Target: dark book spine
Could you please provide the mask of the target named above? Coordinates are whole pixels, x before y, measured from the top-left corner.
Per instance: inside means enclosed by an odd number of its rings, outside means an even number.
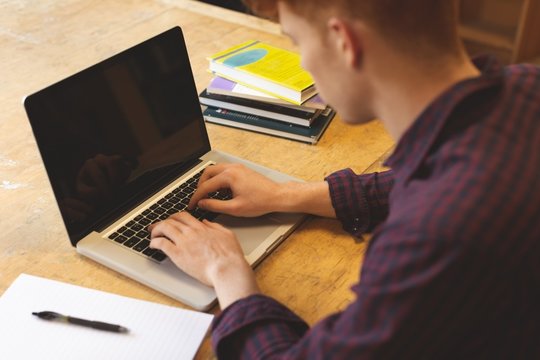
[[[310,143],[316,143],[334,116],[336,112],[329,107],[316,118],[311,127],[300,126],[292,124],[288,124],[259,116],[225,109],[208,106],[204,109],[203,114],[206,119],[212,122],[240,128],[257,131],[263,133],[271,134]],[[226,122],[221,121],[223,118]]]

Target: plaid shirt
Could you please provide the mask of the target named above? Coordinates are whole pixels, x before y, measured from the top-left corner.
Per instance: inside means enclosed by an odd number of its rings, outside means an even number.
[[[235,302],[216,318],[213,325],[213,343],[219,359],[247,358],[416,359],[540,359],[540,69],[530,65],[499,66],[494,59],[487,57],[475,60],[483,75],[456,84],[436,99],[419,117],[401,138],[387,164],[393,170],[383,173],[357,176],[350,170],[342,170],[327,177],[334,208],[346,231],[356,235],[371,230],[373,234],[363,264],[359,283],[351,287],[357,297],[345,310],[322,320],[311,328],[284,306],[269,297],[256,295]]]

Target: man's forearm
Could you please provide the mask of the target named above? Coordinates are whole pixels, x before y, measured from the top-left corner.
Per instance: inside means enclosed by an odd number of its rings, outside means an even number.
[[[328,183],[326,181],[307,183],[291,182],[283,183],[276,197],[276,202],[275,206],[277,211],[284,212],[293,212],[306,213],[331,218],[335,218],[336,214],[332,205]]]
[[[258,286],[251,268],[249,266],[245,267],[232,265],[225,268],[217,275],[213,285],[216,292],[221,309],[223,310],[236,301],[251,295],[260,293]]]

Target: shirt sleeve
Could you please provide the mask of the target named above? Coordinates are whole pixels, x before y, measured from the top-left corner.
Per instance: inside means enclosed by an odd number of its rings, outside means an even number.
[[[469,316],[474,312],[468,311],[461,294],[447,284],[459,284],[464,282],[460,264],[457,260],[458,247],[454,248],[446,242],[436,242],[426,247],[426,239],[413,233],[398,237],[394,229],[372,238],[362,273],[362,280],[352,288],[357,298],[345,310],[325,318],[311,328],[297,316],[278,302],[266,296],[254,295],[238,301],[230,306],[213,321],[213,341],[215,352],[220,359],[297,359],[329,357],[343,359],[441,358],[445,352],[452,353],[443,341],[436,340],[452,338],[455,324],[461,318],[455,315],[455,308],[461,309],[460,316]],[[484,275],[479,267],[475,268],[467,283],[477,281],[476,274]],[[445,304],[443,310],[439,304]]]
[[[362,175],[357,175],[350,169],[344,169],[330,175],[325,179],[329,185],[331,200],[338,219],[342,224],[344,230],[356,237],[360,237],[363,233],[370,232],[380,223],[385,220],[388,214],[389,195],[394,185],[394,175],[392,170]]]
[[[263,295],[253,295],[237,301],[229,306],[218,316],[214,319],[212,327],[212,342],[215,353],[219,359],[264,359],[271,358],[288,350],[307,332],[308,326],[304,321],[283,305],[271,298]]]

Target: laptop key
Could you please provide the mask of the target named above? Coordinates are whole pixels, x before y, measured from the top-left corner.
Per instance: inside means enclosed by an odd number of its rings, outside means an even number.
[[[208,212],[201,209],[199,208],[197,208],[191,211],[187,211],[192,214],[191,215],[199,220],[205,219],[207,214],[208,216]]]
[[[137,244],[137,243],[142,240],[136,237],[132,237],[122,244],[123,245],[127,247],[131,248]]]
[[[167,257],[164,253],[158,250],[151,256],[151,257],[156,260],[160,262],[166,259]]]
[[[159,218],[160,220],[164,220],[168,218],[170,215],[166,213],[164,213],[160,215]]]
[[[215,198],[219,199],[220,200],[228,200],[232,198],[232,192],[231,194],[230,190],[220,190],[215,194]]]
[[[219,214],[217,213],[209,212],[205,215],[205,219],[209,221],[213,221]]]
[[[143,254],[149,256],[147,257],[152,257],[152,255],[153,255],[159,250],[151,248],[147,247],[149,248],[147,248],[142,252]]]
[[[186,205],[182,204],[178,204],[174,205],[172,209],[176,210],[176,212],[178,212],[184,210],[186,207]]]
[[[132,230],[128,229],[124,231],[123,230],[122,234],[127,237],[130,237],[134,235],[136,233]]]
[[[183,188],[181,192],[183,194],[189,197],[191,197],[192,193],[192,191],[191,190],[187,188]]]
[[[141,240],[140,242],[136,244],[133,248],[136,251],[141,252],[147,248],[149,246],[150,242],[149,240]]]
[[[129,239],[128,238],[122,235],[117,236],[114,240],[114,241],[119,243],[121,244],[125,242],[125,241]]]
[[[169,209],[174,206],[174,203],[170,202],[165,202],[167,203],[162,204],[162,208]]]
[[[181,193],[178,193],[180,194],[176,194],[170,199],[168,200],[171,202],[177,203],[182,200],[185,196]]]
[[[144,239],[148,238],[150,234],[149,233],[147,230],[143,230],[139,231],[136,235],[138,237],[142,239]]]
[[[140,220],[139,223],[144,226],[146,226],[150,224],[151,222],[152,221],[146,218],[144,218]]]

